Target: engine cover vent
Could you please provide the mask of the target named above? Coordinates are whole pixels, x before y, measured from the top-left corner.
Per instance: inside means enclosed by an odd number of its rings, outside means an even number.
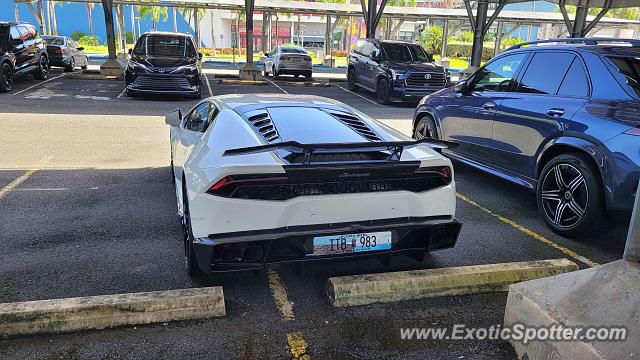
[[[268,143],[274,142],[280,139],[278,132],[275,126],[268,113],[262,109],[261,111],[250,112],[246,117],[247,121],[256,129],[258,133],[266,139]]]
[[[340,112],[332,111],[330,114],[338,119],[343,123],[365,138],[370,141],[383,141],[374,131],[370,129],[366,123],[356,116],[349,114]]]

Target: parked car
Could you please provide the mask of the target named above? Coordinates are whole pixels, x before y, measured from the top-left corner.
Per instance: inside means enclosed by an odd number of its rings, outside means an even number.
[[[46,44],[47,53],[49,57],[50,65],[53,66],[63,67],[68,72],[72,72],[76,66],[80,66],[83,69],[87,69],[88,65],[88,56],[83,52],[84,48],[79,46],[75,41],[68,37],[62,36],[54,36],[48,35],[42,37]]]
[[[302,75],[309,79],[312,77],[312,58],[304,48],[295,46],[278,46],[270,53],[265,53],[266,58],[265,63],[264,76],[269,76],[270,73],[275,77],[285,74],[292,75],[295,77]]]
[[[613,39],[571,39],[563,41],[527,43],[509,50],[492,60],[467,79],[460,81],[456,86],[427,96],[420,103],[414,115],[414,135],[415,139],[436,138],[459,142],[458,148],[443,150],[448,156],[536,191],[539,210],[547,225],[559,234],[572,237],[596,232],[607,227],[605,210],[630,210],[633,205],[640,169],[640,41]]]
[[[218,271],[259,268],[272,263],[407,252],[421,258],[426,252],[454,246],[461,226],[454,218],[456,204],[454,179],[450,160],[431,149],[443,147],[443,143],[427,139],[416,142],[339,102],[327,98],[300,95],[234,94],[212,97],[202,101],[186,114],[177,109],[166,115],[166,123],[170,126],[171,166],[178,208],[185,231],[185,261],[189,275],[196,277]]]
[[[134,48],[129,51],[131,56],[125,71],[126,92],[128,96],[133,97],[138,95],[153,94],[183,95],[201,99],[201,64],[202,54],[197,52],[192,38],[189,34],[165,32],[148,32],[141,35]]]
[[[358,40],[352,52],[348,56],[348,68],[347,73],[348,87],[352,92],[362,88],[375,92],[378,102],[382,104],[387,104],[393,101],[412,101],[417,102],[424,96],[444,88],[450,85],[450,76],[444,68],[435,64],[432,57],[419,45],[401,41],[369,39]]]
[[[33,25],[22,22],[0,22],[0,92],[7,92],[12,89],[15,78],[22,75],[31,74],[38,80],[43,80],[47,78],[49,71],[49,62],[44,43]]]

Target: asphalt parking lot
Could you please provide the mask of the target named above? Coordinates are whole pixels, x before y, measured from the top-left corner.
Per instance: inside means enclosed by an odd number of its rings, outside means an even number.
[[[17,359],[245,358],[377,359],[515,359],[515,354],[509,343],[498,341],[400,340],[400,327],[451,326],[458,323],[476,327],[501,324],[507,294],[488,294],[437,298],[348,308],[332,308],[325,295],[325,281],[331,276],[567,257],[582,268],[619,259],[623,254],[627,225],[623,219],[608,235],[600,234],[578,241],[564,238],[550,231],[538,216],[533,193],[461,164],[454,164],[459,195],[457,217],[464,225],[457,247],[431,254],[423,263],[399,256],[387,266],[374,259],[333,263],[315,263],[303,266],[283,265],[269,270],[218,275],[205,284],[191,282],[183,269],[182,234],[177,218],[169,167],[169,130],[164,123],[164,114],[175,107],[190,108],[196,101],[164,98],[132,99],[123,94],[124,82],[111,80],[81,80],[56,72],[44,83],[27,78],[16,81],[12,94],[0,94],[0,131],[3,135],[0,180],[0,302],[10,302],[117,293],[187,288],[213,284],[224,286],[227,316],[219,319],[181,322],[59,335],[0,340],[0,358]],[[383,106],[376,103],[372,94],[350,92],[339,82],[327,87],[291,86],[282,79],[262,85],[228,85],[209,80],[211,95],[234,93],[266,93],[313,94],[337,99],[408,134],[411,130],[412,104]],[[292,303],[293,319],[283,316],[282,303]]]

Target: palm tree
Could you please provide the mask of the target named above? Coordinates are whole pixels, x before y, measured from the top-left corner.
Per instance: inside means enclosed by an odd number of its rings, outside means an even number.
[[[87,10],[89,29],[89,35],[92,36],[93,36],[92,14],[93,7],[95,6],[95,3],[85,3],[85,5]]]
[[[168,11],[167,7],[160,6],[146,5],[138,5],[137,10],[141,18],[145,18],[150,15],[152,22],[152,29],[155,30],[157,29],[157,23],[160,21],[166,22],[168,18]]]
[[[200,47],[200,19],[206,14],[206,10],[202,8],[178,8],[178,10],[182,15],[184,17],[188,17],[189,32],[191,28],[191,20],[193,17],[194,23],[194,35],[197,47]]]

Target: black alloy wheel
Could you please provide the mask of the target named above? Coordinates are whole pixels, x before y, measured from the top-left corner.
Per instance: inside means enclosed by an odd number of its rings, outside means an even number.
[[[376,90],[377,101],[381,104],[388,104],[390,101],[390,93],[389,82],[387,79],[383,78],[378,81],[378,82]]]
[[[595,230],[602,231],[608,225],[607,216],[605,212],[604,203],[603,187],[598,170],[593,167],[589,158],[585,155],[576,153],[557,156],[547,163],[540,175],[536,192],[537,201],[539,210],[548,226],[561,235],[569,237],[576,237],[588,234]]]
[[[426,138],[437,138],[437,134],[435,130],[433,123],[429,116],[425,116],[419,120],[415,127],[414,132],[414,139],[419,140]]]
[[[12,90],[13,82],[13,72],[12,68],[10,64],[5,62],[0,65],[0,92],[8,92]]]
[[[38,61],[38,68],[36,72],[34,74],[34,78],[38,79],[39,80],[46,80],[49,72],[49,65],[48,58],[44,55],[40,55],[40,57]]]
[[[75,68],[75,61],[73,57],[71,59],[68,67],[65,67],[65,72],[73,72]]]
[[[357,85],[356,76],[355,70],[349,68],[347,76],[347,81],[348,89],[351,91],[357,91],[359,90],[359,86]]]

